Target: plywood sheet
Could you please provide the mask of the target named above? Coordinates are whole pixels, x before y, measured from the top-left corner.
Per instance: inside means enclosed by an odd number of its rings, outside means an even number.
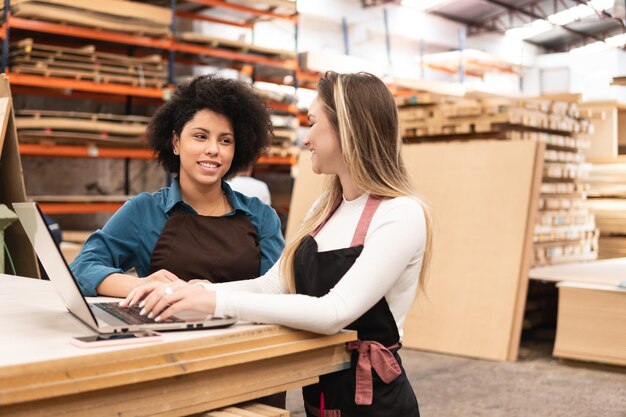
[[[459,355],[498,360],[516,360],[525,301],[532,243],[532,234],[542,167],[543,145],[535,142],[516,142],[477,141],[464,143],[431,143],[404,147],[404,158],[416,188],[431,207],[435,223],[431,272],[427,282],[427,296],[419,295],[410,312],[404,329],[404,346]]]
[[[532,268],[529,273],[529,277],[532,279],[555,282],[559,282],[563,281],[616,286],[621,282],[626,280],[626,258],[612,259],[552,266]]]

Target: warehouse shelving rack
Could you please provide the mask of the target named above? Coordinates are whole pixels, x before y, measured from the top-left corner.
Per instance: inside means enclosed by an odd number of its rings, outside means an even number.
[[[10,16],[10,0],[5,0],[0,35],[2,39],[2,72],[8,72],[14,92],[68,97],[68,93],[76,97],[112,101],[124,101],[128,104],[132,98],[139,101],[159,101],[167,99],[173,87],[174,62],[189,61],[179,55],[189,54],[231,61],[239,65],[255,66],[262,65],[290,72],[297,84],[298,71],[297,58],[283,59],[195,44],[180,41],[171,35],[162,39],[152,37],[36,20]],[[55,35],[62,39],[73,38],[101,42],[108,45],[155,50],[168,54],[168,86],[164,88],[151,88],[26,74],[11,73],[8,66],[9,42],[13,30],[38,36]],[[21,143],[19,147],[21,155],[28,156],[111,158],[126,160],[126,192],[129,192],[128,165],[131,159],[146,160],[154,159],[151,150],[138,148]],[[273,19],[282,19],[294,22],[297,38],[297,14],[281,14],[231,3],[224,0],[187,0],[187,2],[210,7],[221,7]],[[90,213],[115,210],[121,205],[109,204],[47,203],[41,206],[50,213],[60,214]],[[245,23],[234,22],[177,10],[177,0],[170,0],[172,15],[172,33],[174,33],[176,17],[201,20],[242,27],[253,30],[255,22]],[[296,164],[296,157],[264,156],[257,162],[262,165],[291,166]],[[297,108],[292,105],[268,101],[270,108],[297,115]]]

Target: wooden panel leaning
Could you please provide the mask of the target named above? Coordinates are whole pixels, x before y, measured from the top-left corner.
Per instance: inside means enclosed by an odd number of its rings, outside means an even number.
[[[432,265],[426,286],[426,295],[418,296],[407,318],[404,330],[404,345],[408,347],[493,360],[516,360],[518,352],[527,288],[527,278],[532,258],[532,242],[542,171],[544,144],[534,142],[472,141],[468,142],[433,143],[404,146],[404,159],[417,190],[430,206],[434,220]]]
[[[9,81],[5,74],[0,74],[0,199],[0,203],[12,208],[12,203],[26,201],[26,194],[18,143],[17,133]],[[8,250],[12,255],[17,275],[39,278],[37,259],[31,244],[20,225],[14,225],[5,230],[5,237]],[[4,256],[4,249],[0,248],[0,256]]]

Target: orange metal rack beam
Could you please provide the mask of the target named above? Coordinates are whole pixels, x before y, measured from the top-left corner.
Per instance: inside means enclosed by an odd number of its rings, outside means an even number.
[[[51,145],[32,144],[25,143],[19,143],[19,151],[21,155],[36,156],[76,157],[79,158],[94,158],[137,159],[150,160],[154,159],[154,155],[153,151],[148,149],[126,148],[101,147],[93,146]]]
[[[50,203],[40,202],[38,205],[44,213],[52,215],[57,214],[87,214],[105,212],[116,212],[124,203]]]
[[[11,28],[41,32],[81,38],[97,40],[155,48],[160,49],[171,49],[172,38],[155,38],[144,36],[134,35],[111,31],[73,26],[69,25],[25,19],[16,17],[10,17],[8,21]]]
[[[297,66],[294,60],[283,60],[271,58],[265,56],[214,48],[201,45],[177,42],[173,42],[172,50],[173,49],[178,52],[197,54],[236,61],[245,62],[255,64],[259,64],[291,70],[295,70]]]
[[[296,19],[297,15],[292,15],[280,14],[264,10],[257,9],[238,4],[231,3],[221,0],[187,0],[187,2],[200,4],[208,6],[221,7],[248,13],[253,14],[259,16],[265,16],[273,18],[287,20],[292,21]]]
[[[294,71],[297,67],[295,60],[282,60],[254,54],[220,49],[206,46],[180,42],[170,38],[154,38],[108,31],[47,22],[36,21],[13,17],[9,17],[9,28],[19,29],[89,39],[161,49],[193,54],[198,54],[213,57],[248,63],[265,65]],[[3,25],[0,31],[0,35],[4,35],[7,26]]]
[[[98,83],[90,81],[77,80],[65,78],[51,77],[23,74],[10,73],[9,77],[11,84],[35,87],[78,90],[97,93],[127,95],[143,97],[149,97],[163,99],[167,89],[138,87],[127,85],[116,84]]]
[[[284,157],[278,156],[262,156],[257,160],[257,164],[280,165],[293,165],[297,164],[297,156],[288,156]]]

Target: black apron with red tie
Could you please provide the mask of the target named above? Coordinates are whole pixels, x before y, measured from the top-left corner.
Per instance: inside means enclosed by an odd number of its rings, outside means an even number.
[[[220,283],[255,278],[260,275],[260,264],[261,260],[259,238],[255,227],[243,212],[237,211],[231,215],[216,217],[204,216],[188,212],[176,207],[171,213],[169,218],[161,233],[151,256],[149,272],[151,274],[161,269],[166,269],[185,281],[193,279],[206,279],[215,283]],[[262,403],[281,408],[285,408],[286,393],[283,392],[259,399]]]
[[[302,388],[307,417],[419,417],[418,403],[412,388],[402,367],[399,355],[399,335],[395,320],[384,297],[345,329],[357,331],[359,341],[350,343],[348,347],[352,350],[351,365],[349,369],[321,376],[319,383]],[[321,228],[323,224],[312,234],[303,239],[294,257],[294,273],[296,293],[319,297],[326,295],[339,281],[353,265],[362,252],[365,238],[371,220],[380,203],[380,199],[370,196],[361,216],[350,247],[329,251],[319,252],[314,236]],[[337,201],[331,215],[341,202]]]

